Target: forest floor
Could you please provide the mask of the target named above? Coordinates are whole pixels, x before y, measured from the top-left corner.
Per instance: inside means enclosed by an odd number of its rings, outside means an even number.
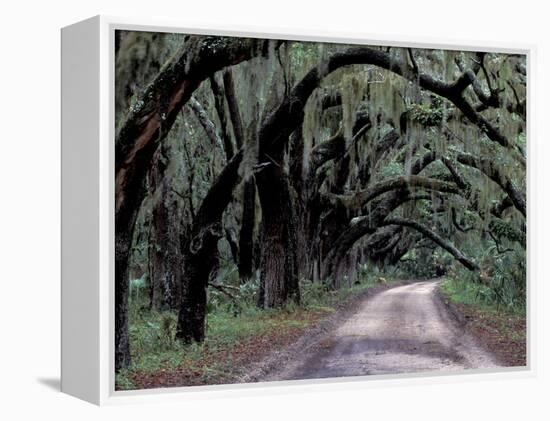
[[[239,378],[251,364],[258,362],[274,349],[282,349],[295,341],[304,333],[307,328],[330,314],[330,309],[314,309],[308,310],[300,309],[293,312],[282,312],[275,314],[267,314],[257,320],[258,327],[253,333],[243,334],[241,338],[229,341],[207,340],[204,345],[193,344],[182,350],[177,356],[178,362],[173,364],[173,356],[152,367],[138,367],[124,374],[124,379],[118,382],[117,389],[141,389],[167,387],[209,385],[216,384],[237,383]]]
[[[525,365],[525,316],[476,305],[463,303],[444,288],[440,288],[441,280],[401,281],[397,283],[364,285],[321,305],[256,313],[229,319],[211,320],[210,339],[203,344],[178,350],[159,364],[139,364],[116,383],[118,389],[150,388],[352,376],[377,374],[458,371],[466,369]]]
[[[302,342],[286,352],[282,353],[266,366],[263,373],[253,379],[263,381],[305,379],[396,373],[455,371],[474,368],[495,368],[502,365],[485,346],[481,346],[444,302],[438,292],[439,280],[430,280],[393,287],[361,300],[353,310],[333,318],[329,331],[302,338]]]
[[[303,297],[309,303],[304,306],[292,306],[275,310],[260,310],[253,306],[236,315],[217,312],[209,314],[207,322],[207,335],[204,343],[187,345],[182,347],[175,343],[167,343],[159,350],[158,325],[163,325],[162,316],[147,314],[143,316],[134,316],[130,328],[133,357],[133,368],[117,374],[116,389],[123,390],[236,383],[255,381],[254,377],[264,370],[267,362],[284,350],[288,349],[316,332],[326,332],[335,320],[347,314],[366,298],[395,284],[390,280],[383,284],[373,281],[331,292],[323,292],[320,298]],[[156,338],[150,341],[142,340],[152,331]],[[151,328],[156,325],[157,330]]]

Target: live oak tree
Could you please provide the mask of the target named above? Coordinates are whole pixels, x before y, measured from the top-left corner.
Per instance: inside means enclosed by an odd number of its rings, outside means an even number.
[[[178,308],[177,338],[185,342],[204,340],[209,286],[226,292],[232,286],[219,283],[216,275],[226,266],[234,267],[241,282],[259,276],[258,305],[265,308],[300,302],[302,279],[324,281],[330,289],[353,283],[359,265],[408,265],[413,259],[420,269],[443,271],[452,266],[461,267],[483,283],[509,255],[525,260],[527,202],[525,180],[526,69],[523,55],[357,46],[182,35],[161,41],[146,34],[131,34],[122,39],[116,56],[121,75],[131,75],[117,82],[118,130],[116,140],[116,230],[116,289],[116,370],[130,365],[128,329],[128,283],[137,243],[146,243],[151,304],[157,310]],[[132,41],[150,49],[143,76],[137,77],[135,68],[123,73],[123,45]],[[521,277],[513,276],[521,292]],[[480,257],[474,250],[491,250]],[[163,57],[163,67],[154,64]],[[153,45],[164,52],[156,55]]]
[[[115,307],[115,365],[117,369],[128,366],[130,362],[128,335],[127,303],[128,299],[128,262],[133,231],[138,211],[145,195],[144,183],[155,151],[161,141],[167,136],[181,109],[201,83],[217,71],[248,59],[265,51],[265,41],[250,39],[207,37],[187,37],[181,47],[149,85],[132,107],[122,123],[115,140]]]

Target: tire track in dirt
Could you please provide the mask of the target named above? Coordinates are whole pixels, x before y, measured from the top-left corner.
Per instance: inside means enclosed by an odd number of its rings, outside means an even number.
[[[388,289],[362,299],[353,313],[342,320],[334,324],[329,331],[318,333],[308,341],[307,337],[303,339],[302,348],[296,347],[289,352],[281,354],[279,363],[270,362],[270,366],[275,367],[255,380],[263,381],[305,379],[381,374],[453,371],[476,368],[493,368],[498,366],[493,356],[479,346],[450,313],[437,294],[439,280],[417,282]]]

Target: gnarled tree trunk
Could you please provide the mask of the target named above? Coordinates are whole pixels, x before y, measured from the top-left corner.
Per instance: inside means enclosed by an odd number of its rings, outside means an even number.
[[[159,195],[152,211],[150,255],[150,271],[149,275],[150,285],[150,307],[156,310],[173,310],[178,308],[181,300],[181,287],[184,265],[181,251],[180,238],[182,223],[177,207],[177,202],[170,190],[169,182],[165,176],[161,183]]]
[[[210,188],[202,202],[194,221],[190,240],[184,256],[185,269],[186,273],[178,319],[176,338],[185,343],[196,341],[200,342],[204,339],[207,296],[207,288],[211,272],[217,261],[218,254],[217,245],[218,241],[223,235],[221,219],[224,211],[232,198],[233,190],[240,180],[238,169],[242,159],[242,151],[239,151],[225,167]]]
[[[254,270],[254,231],[256,207],[256,188],[254,180],[251,176],[248,180],[245,180],[243,189],[241,226],[239,240],[239,259],[238,266],[240,279],[245,280],[251,278]]]
[[[272,164],[258,174],[257,179],[262,210],[261,259],[261,279],[262,285],[259,300],[259,305],[266,308],[281,306],[289,300],[300,301],[297,254],[296,219],[287,176],[282,171],[278,165]]]

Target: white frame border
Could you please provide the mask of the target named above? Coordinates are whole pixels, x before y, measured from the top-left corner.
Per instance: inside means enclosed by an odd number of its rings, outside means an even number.
[[[536,152],[536,141],[533,131],[534,77],[535,45],[476,41],[443,40],[415,37],[415,42],[401,36],[393,36],[321,30],[306,30],[298,28],[269,28],[239,25],[200,24],[169,20],[99,16],[100,77],[99,214],[99,285],[100,379],[99,404],[118,404],[125,403],[180,401],[184,399],[201,399],[224,396],[239,397],[269,393],[282,394],[305,392],[358,389],[359,388],[407,386],[536,377],[535,335],[536,315],[536,286],[531,278],[534,266],[532,248],[534,244],[532,225],[536,222],[535,205],[532,193],[534,186],[533,175],[535,161],[531,158]],[[438,373],[365,376],[343,378],[225,385],[165,388],[131,391],[114,391],[114,151],[111,146],[114,141],[114,84],[113,35],[115,29],[264,38],[337,43],[410,47],[526,54],[528,78],[527,149],[528,162],[527,181],[528,228],[527,269],[527,367],[492,370],[474,370],[457,374]]]

